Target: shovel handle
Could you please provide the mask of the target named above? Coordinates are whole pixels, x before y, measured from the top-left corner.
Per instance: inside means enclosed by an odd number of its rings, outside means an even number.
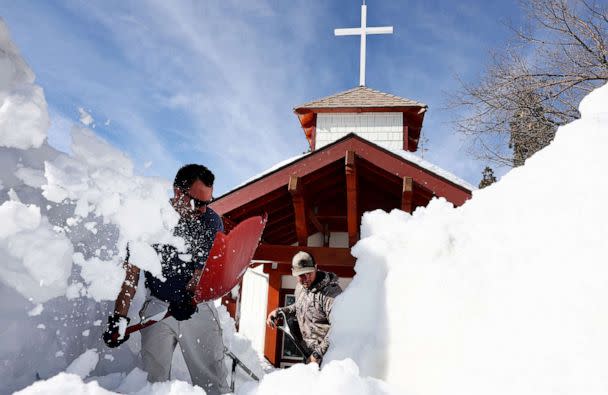
[[[137,323],[139,324],[132,325],[126,328],[124,336],[126,336],[150,326],[158,322],[159,321],[153,320],[146,320],[148,321]],[[171,316],[171,313],[167,312],[163,317],[161,320],[167,318]],[[118,340],[118,334],[113,335],[113,340]]]

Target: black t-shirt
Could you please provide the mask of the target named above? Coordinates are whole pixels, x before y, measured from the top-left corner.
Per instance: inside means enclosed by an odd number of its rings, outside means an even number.
[[[183,300],[186,286],[193,276],[195,269],[203,268],[216,235],[217,231],[223,231],[223,224],[220,217],[211,208],[207,208],[206,212],[198,218],[193,220],[180,219],[174,231],[174,235],[183,237],[186,243],[187,251],[186,255],[178,253],[175,247],[170,245],[154,245],[161,261],[162,273],[166,280],[162,281],[146,271],[145,276],[145,283],[155,297],[168,302]]]

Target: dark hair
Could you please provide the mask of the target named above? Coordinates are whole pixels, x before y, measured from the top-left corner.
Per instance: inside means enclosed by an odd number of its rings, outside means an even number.
[[[179,188],[183,190],[188,190],[196,180],[200,180],[202,182],[208,187],[212,187],[214,182],[215,177],[213,173],[206,167],[202,165],[196,164],[189,164],[180,168],[177,173],[174,181],[173,186]]]

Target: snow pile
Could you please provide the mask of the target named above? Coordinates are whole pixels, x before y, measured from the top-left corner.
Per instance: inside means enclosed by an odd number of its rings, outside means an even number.
[[[605,199],[608,194],[608,157],[605,152],[608,142],[608,86],[603,86],[588,96],[579,106],[583,118],[560,128],[554,142],[492,186],[474,193],[473,199],[457,210],[441,198],[409,215],[400,211],[367,213],[363,219],[361,240],[352,250],[357,259],[357,275],[335,306],[329,360],[352,357],[365,375],[379,377],[408,394],[491,394],[608,393],[608,377],[604,368],[608,363],[608,316],[602,306],[608,298],[608,206]]]
[[[52,298],[65,294],[66,287],[68,278],[71,272],[71,267],[73,248],[71,243],[64,235],[55,233],[47,219],[41,216],[39,207],[32,205],[25,205],[20,202],[6,201],[0,207],[0,260],[0,281],[6,285],[14,288],[33,302],[37,303],[44,302]]]
[[[3,20],[0,17],[0,147],[11,147],[23,149],[40,147],[46,137],[47,130],[50,124],[47,107],[42,88],[34,84],[35,76],[32,71],[21,57],[18,50],[11,42],[8,30]],[[18,129],[21,133],[14,133]]]
[[[258,386],[254,385],[250,382],[240,387],[236,394],[244,395],[297,394],[309,395],[312,388],[316,394],[323,395],[343,394],[370,395],[388,395],[397,393],[380,380],[360,377],[357,365],[351,360],[347,359],[343,361],[333,361],[320,371],[316,364],[307,365],[299,364],[287,370],[279,370],[266,376]],[[16,395],[57,394],[128,394],[140,395],[205,394],[203,389],[178,380],[152,384],[146,382],[144,373],[136,368],[132,373],[125,377],[117,374],[96,380],[85,382],[78,374],[61,373],[45,381],[40,381],[23,390],[16,393]],[[118,382],[122,383],[111,391],[105,388],[116,386]]]
[[[25,389],[14,394],[17,395],[50,395],[79,394],[102,395],[119,394],[148,395],[204,395],[205,391],[199,387],[194,387],[184,382],[178,381],[164,382],[166,383],[144,384],[139,390],[133,391],[129,390],[130,385],[134,383],[137,388],[141,384],[141,380],[145,381],[140,371],[138,377],[127,376],[131,381],[124,386],[117,388],[117,392],[109,391],[105,389],[96,381],[84,383],[78,375],[66,373],[61,373],[46,381],[40,381]]]
[[[320,371],[317,364],[298,364],[286,370],[278,370],[265,376],[259,385],[250,389],[245,388],[238,393],[249,395],[264,395],[279,394],[308,395],[312,393],[325,395],[342,394],[349,395],[354,394],[361,395],[374,394],[379,395],[398,394],[396,391],[380,380],[368,377],[361,377],[358,367],[351,359],[329,362]]]

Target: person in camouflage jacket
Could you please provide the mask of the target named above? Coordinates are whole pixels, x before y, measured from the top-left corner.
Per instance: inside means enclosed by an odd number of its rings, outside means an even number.
[[[331,326],[330,315],[335,299],[342,291],[338,283],[338,277],[334,273],[317,270],[314,258],[306,252],[301,251],[294,256],[292,262],[292,275],[299,278],[295,291],[295,303],[275,310],[270,313],[267,321],[268,325],[274,328],[280,311],[288,317],[295,315],[302,335],[302,345],[309,356],[307,362],[315,362],[321,365],[321,361],[329,346],[328,333]]]

